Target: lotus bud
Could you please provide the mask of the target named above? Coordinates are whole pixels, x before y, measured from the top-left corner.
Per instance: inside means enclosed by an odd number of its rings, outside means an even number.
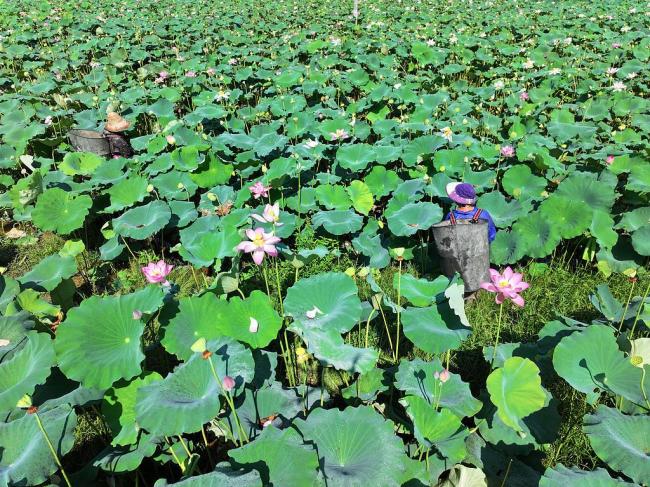
[[[263,164],[261,168],[263,174],[265,174],[268,170],[268,166],[267,168],[266,164]]]
[[[233,390],[235,386],[235,381],[232,377],[228,376],[225,376],[222,381],[222,383],[223,389],[227,392],[229,392]]]
[[[175,145],[176,141],[174,136],[172,135],[167,135],[166,138],[167,143],[170,145]]]
[[[206,351],[207,347],[207,343],[205,338],[200,338],[194,342],[191,346],[191,350],[194,352],[202,352]]]
[[[149,193],[153,192],[154,188],[155,187],[151,184],[149,184],[146,189],[147,192]]]

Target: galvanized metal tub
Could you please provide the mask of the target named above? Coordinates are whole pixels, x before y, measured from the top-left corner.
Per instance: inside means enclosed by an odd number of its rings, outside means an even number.
[[[106,156],[110,155],[110,146],[108,141],[103,137],[102,133],[90,130],[73,129],[68,132],[68,139],[76,151],[91,152],[101,156]]]

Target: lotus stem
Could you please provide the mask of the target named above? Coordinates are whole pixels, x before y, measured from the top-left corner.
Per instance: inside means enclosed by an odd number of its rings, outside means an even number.
[[[245,296],[241,290],[241,289],[238,288],[236,289],[239,294],[241,295],[242,299],[246,299]]]
[[[496,357],[497,349],[499,341],[501,322],[502,320],[503,302],[500,304],[499,311],[497,329],[496,337],[494,346],[492,359],[490,364],[490,368],[492,369]]]
[[[173,457],[175,461],[178,465],[182,473],[186,472],[185,471],[185,467],[176,454],[173,448],[173,445],[169,439],[169,438],[165,437],[165,438],[168,443],[168,448]]]
[[[500,487],[504,487],[506,485],[506,481],[509,475],[510,470],[512,462],[512,458],[510,458],[508,466],[503,479],[500,485]]]
[[[617,334],[620,334],[629,306],[636,283],[636,279],[635,279],[633,280],[632,281],[632,285],[630,289],[624,310],[622,314],[620,322],[618,327]],[[643,304],[645,303],[643,302],[640,307],[640,309]]]
[[[644,293],[639,307],[636,314],[635,319],[632,326],[629,337],[630,341],[632,341],[636,326],[639,319],[641,313],[645,306],[645,302],[650,292],[650,283],[649,283]],[[634,344],[632,344],[633,350],[634,352]]]
[[[183,448],[188,456],[188,458],[191,457],[191,453],[184,441],[181,435],[178,435],[178,438]]]
[[[262,265],[262,269],[267,295],[269,298],[270,301],[271,299],[271,295],[269,286],[268,282],[268,278],[266,269],[266,265]]]
[[[201,432],[204,443],[208,457],[211,467],[211,469],[214,469],[214,461],[211,454],[210,449],[210,448],[205,431],[204,425],[201,425]]]
[[[281,315],[284,317],[283,303],[282,299],[282,295],[279,272],[278,258],[274,259],[275,268],[276,280],[278,299],[279,299]]]
[[[365,341],[365,347],[368,348],[369,336],[369,324],[371,320],[373,315],[376,310],[373,308],[370,313],[366,322]]]
[[[642,394],[644,398],[646,405],[647,408],[650,409],[650,401],[649,401],[646,393],[644,387],[645,376],[646,374],[645,367],[642,368],[642,373],[640,386]]]
[[[45,439],[50,451],[52,456],[60,470],[68,487],[71,487],[71,483],[59,458],[45,429],[37,412],[34,412],[33,414],[36,420],[37,424]]]
[[[208,359],[213,375],[215,378],[221,389],[224,393],[227,402],[233,413],[236,425],[238,429],[239,440],[240,446],[243,446],[244,440],[248,441],[248,437],[242,427],[232,398],[229,392],[224,388],[222,383],[217,373],[213,363],[210,355]],[[234,440],[234,433],[233,438]]]
[[[399,357],[399,352],[400,330],[400,320],[401,282],[402,266],[402,262],[401,257],[398,261],[398,286],[397,293],[398,291],[397,300],[397,319],[396,342],[394,360],[397,361]]]
[[[391,354],[394,354],[394,350],[390,333],[386,317],[382,307],[380,306],[379,305],[380,314],[382,315],[382,319],[385,326],[386,331],[389,343],[390,351],[391,349]]]
[[[137,262],[138,259],[137,258],[131,249],[124,237],[125,236],[120,235],[121,238],[126,247],[133,258]]]

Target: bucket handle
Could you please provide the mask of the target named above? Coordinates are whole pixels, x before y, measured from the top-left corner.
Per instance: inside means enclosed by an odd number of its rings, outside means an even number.
[[[475,213],[473,217],[470,219],[470,223],[476,224],[478,221],[481,215],[483,210],[479,208],[478,208]],[[457,223],[457,219],[454,214],[452,210],[450,213],[450,224],[452,225],[456,225]]]

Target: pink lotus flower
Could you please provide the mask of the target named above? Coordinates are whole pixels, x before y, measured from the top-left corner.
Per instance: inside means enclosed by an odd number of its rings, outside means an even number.
[[[338,129],[334,132],[330,132],[331,139],[332,141],[339,140],[344,140],[348,138],[349,138],[349,134],[346,130],[342,129]]]
[[[228,392],[232,391],[234,389],[235,385],[235,381],[232,377],[228,376],[225,376],[222,381],[222,385],[224,390]]]
[[[528,92],[524,91],[522,91],[519,96],[520,100],[524,101],[528,101],[529,100],[529,96]]]
[[[256,220],[262,223],[272,223],[276,226],[282,226],[283,224],[279,222],[279,217],[280,213],[279,204],[277,203],[273,205],[267,204],[261,216],[257,214],[252,214],[251,217]]]
[[[253,254],[253,261],[260,266],[264,258],[265,254],[275,257],[279,254],[275,245],[282,240],[271,233],[265,233],[261,227],[254,230],[250,229],[246,230],[246,235],[251,241],[242,241],[236,248],[238,251]]]
[[[606,162],[609,166],[610,165],[613,163],[614,163],[615,157],[613,155],[609,155],[608,157],[607,155]]]
[[[268,193],[271,188],[270,186],[265,186],[262,182],[257,182],[248,188],[253,195],[254,199],[258,199],[261,197],[268,197],[270,193]]]
[[[506,145],[501,148],[500,152],[502,156],[506,158],[510,158],[514,157],[515,153],[515,151],[514,147],[510,145]]]
[[[215,74],[216,74],[216,70],[213,68],[208,68],[206,71],[207,74],[211,76]]]
[[[189,78],[195,78],[197,75],[195,71],[189,71],[187,72],[186,72],[185,76]]]
[[[228,64],[232,66],[232,65],[236,65],[238,62],[239,61],[235,58],[231,58],[228,60]]]
[[[617,49],[621,47],[621,45],[622,44],[614,42],[616,43],[612,43],[611,47],[615,49]]]
[[[173,265],[166,264],[162,259],[156,263],[151,262],[146,266],[141,268],[142,272],[149,283],[162,283],[166,285],[169,284],[166,278],[174,267]]]
[[[448,381],[450,377],[450,372],[446,369],[444,369],[440,372],[436,371],[434,374],[434,378],[438,380],[440,380],[440,382],[444,383]]]
[[[489,270],[492,283],[481,283],[480,287],[490,292],[496,293],[495,300],[497,304],[502,304],[505,299],[509,299],[518,306],[524,307],[524,299],[518,294],[529,287],[529,283],[523,281],[523,275],[520,273],[516,273],[508,266],[502,274],[493,269]]]
[[[44,119],[44,123],[46,126],[50,126],[52,123],[52,116],[48,116]]]

